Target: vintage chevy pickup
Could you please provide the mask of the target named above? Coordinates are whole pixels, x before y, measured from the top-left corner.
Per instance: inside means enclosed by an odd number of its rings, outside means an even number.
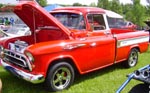
[[[148,32],[144,31],[132,31],[124,29],[112,28],[116,23],[114,19],[107,15],[105,10],[100,8],[82,7],[68,7],[56,9],[51,12],[50,13],[46,11],[35,2],[31,1],[23,1],[16,5],[13,9],[14,13],[15,13],[31,28],[32,34],[28,36],[15,37],[3,40],[0,41],[0,50],[1,62],[4,68],[20,78],[33,83],[40,83],[45,82],[46,88],[50,91],[59,91],[67,88],[73,83],[75,76],[76,72],[79,74],[84,74],[90,72],[112,65],[116,63],[123,62],[126,67],[132,67],[136,65],[138,60],[138,52],[142,53],[147,51],[149,42],[149,36]],[[111,23],[111,28],[109,27]]]

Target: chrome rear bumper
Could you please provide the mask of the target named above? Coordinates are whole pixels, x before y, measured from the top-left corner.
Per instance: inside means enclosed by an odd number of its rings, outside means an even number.
[[[35,84],[38,83],[44,82],[45,79],[43,75],[41,74],[34,75],[23,71],[16,68],[10,65],[5,62],[4,63],[1,59],[1,63],[4,68],[16,76],[27,81]]]

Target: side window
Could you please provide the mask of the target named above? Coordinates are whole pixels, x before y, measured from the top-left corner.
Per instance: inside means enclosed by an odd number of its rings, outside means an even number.
[[[88,14],[87,19],[88,17],[88,21],[91,26],[93,30],[104,30],[106,28],[103,16],[102,14]]]

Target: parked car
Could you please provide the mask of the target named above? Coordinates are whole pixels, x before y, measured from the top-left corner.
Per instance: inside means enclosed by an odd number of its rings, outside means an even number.
[[[131,29],[137,30],[135,29],[137,29],[137,25],[136,25],[129,21],[125,21],[125,25],[124,28]]]
[[[84,7],[66,7],[58,8],[54,10],[49,13],[46,11],[37,3],[33,1],[28,1],[26,2],[20,2],[20,4],[14,7],[13,11],[26,23],[31,30],[32,34],[28,36],[24,36],[16,37],[5,40],[0,40],[0,54],[2,66],[9,71],[15,75],[27,81],[34,83],[40,83],[45,82],[46,88],[50,91],[60,91],[69,87],[73,83],[75,76],[76,72],[79,74],[85,74],[120,62],[124,62],[126,67],[133,67],[137,64],[138,60],[138,52],[142,53],[147,51],[149,42],[149,33],[145,31],[134,31],[124,32],[121,28],[119,34],[117,29],[112,31],[109,27],[107,16],[105,10],[100,8]]]
[[[129,21],[118,21],[117,25],[119,25],[117,26],[123,29],[132,29],[134,32],[137,28],[137,25],[136,25]]]
[[[0,23],[0,29],[4,31],[6,31],[12,26],[8,25],[3,24],[5,23]]]
[[[1,40],[4,39],[12,37],[22,36],[26,36],[31,35],[31,32],[28,26],[24,24],[16,24],[14,25],[6,31],[0,30],[1,31],[0,34],[0,38]]]

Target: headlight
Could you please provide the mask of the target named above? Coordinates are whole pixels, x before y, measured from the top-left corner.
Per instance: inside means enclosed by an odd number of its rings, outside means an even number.
[[[34,62],[34,59],[33,55],[29,52],[25,52],[25,53],[28,58],[30,62]]]
[[[0,45],[0,58],[3,58],[4,56],[4,47]]]
[[[0,45],[0,52],[4,50],[4,47]]]

